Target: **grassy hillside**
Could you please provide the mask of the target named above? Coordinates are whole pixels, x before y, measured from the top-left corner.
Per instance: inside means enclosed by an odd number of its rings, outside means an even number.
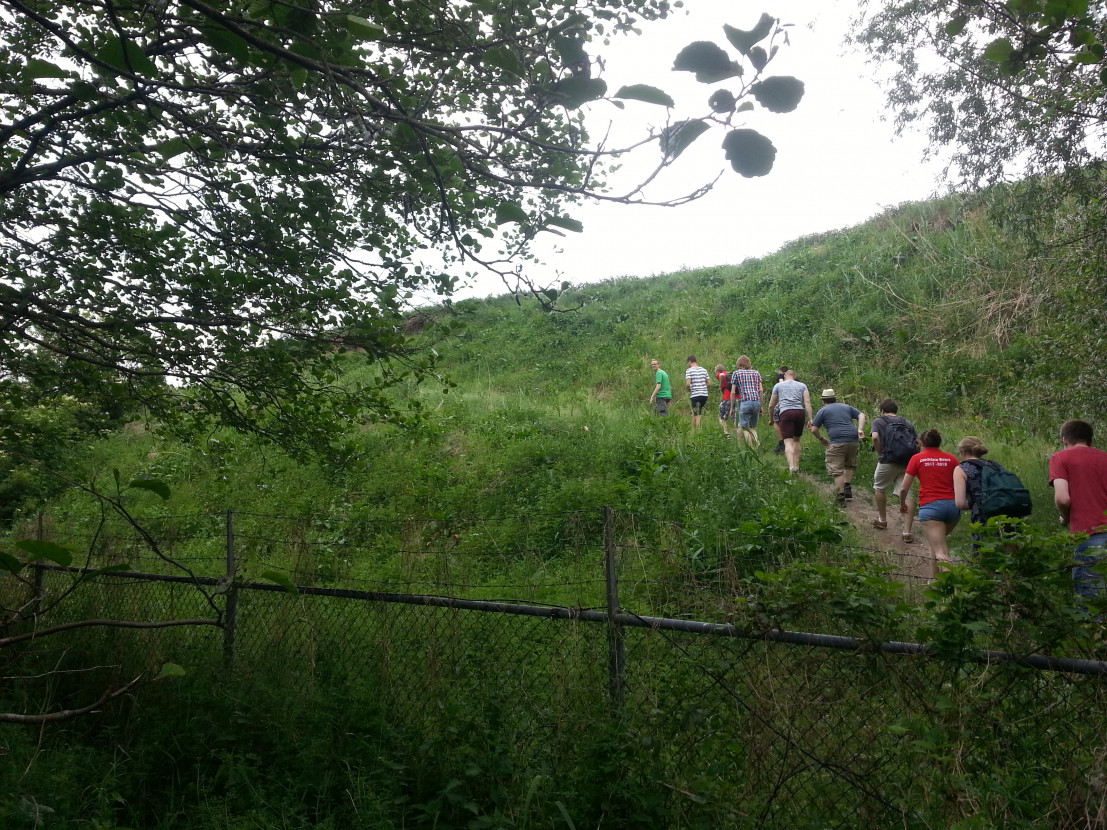
[[[1103,422],[1103,397],[1090,393],[1102,364],[1088,355],[1105,326],[1089,313],[1095,258],[1078,246],[1035,258],[969,203],[952,197],[893,210],[861,226],[797,241],[765,259],[648,279],[623,278],[573,288],[559,299],[572,312],[549,311],[505,297],[471,300],[421,312],[422,332],[413,336],[441,353],[445,383],[399,390],[425,417],[415,430],[377,424],[352,425],[345,448],[317,465],[303,465],[233,433],[203,436],[186,445],[162,438],[138,425],[99,441],[85,454],[80,473],[107,482],[110,470],[167,481],[174,497],[166,507],[149,495],[149,509],[181,514],[245,509],[280,515],[327,514],[360,520],[498,517],[613,507],[682,522],[707,534],[753,520],[785,533],[837,524],[841,518],[816,492],[787,482],[779,456],[746,453],[723,441],[711,404],[702,435],[692,436],[682,377],[685,356],[695,353],[708,368],[748,353],[771,385],[777,364],[794,366],[813,391],[832,385],[842,399],[874,416],[876,402],[891,395],[921,428],[939,427],[951,446],[964,434],[980,434],[998,459],[1022,474],[1036,497],[1042,522],[1052,517],[1044,470],[1060,422],[1072,416]],[[650,357],[658,357],[674,379],[674,417],[664,421],[649,414]],[[346,382],[373,384],[380,370],[350,353]],[[62,516],[89,511],[92,501],[73,490],[49,508]],[[803,471],[822,476],[821,450],[810,441],[802,463]],[[874,460],[865,452],[857,481],[866,488]],[[473,535],[472,545],[511,545],[512,540]],[[762,441],[771,447],[771,430],[762,424]]]
[[[1103,425],[1104,402],[1096,392],[1103,276],[1087,244],[1033,256],[972,206],[952,198],[898,209],[856,228],[798,241],[762,260],[647,279],[624,278],[573,288],[560,299],[581,309],[562,314],[500,296],[421,311],[411,337],[442,355],[443,383],[398,388],[402,403],[423,413],[417,427],[352,423],[342,448],[310,465],[229,431],[175,442],[140,422],[98,435],[68,456],[51,446],[64,473],[110,494],[131,479],[157,479],[171,487],[167,502],[148,490],[127,492],[124,502],[198,574],[223,573],[222,515],[237,511],[238,552],[251,579],[272,565],[290,570],[296,582],[603,608],[604,506],[618,510],[622,606],[631,612],[934,644],[933,662],[843,653],[841,663],[793,648],[787,662],[758,664],[759,649],[642,648],[634,655],[644,720],[614,723],[603,711],[603,686],[576,685],[534,639],[502,642],[472,620],[473,635],[426,633],[389,605],[332,619],[308,604],[252,621],[267,645],[240,655],[233,675],[202,659],[176,685],[160,684],[102,718],[44,732],[7,725],[1,733],[14,761],[0,778],[0,822],[37,827],[39,803],[57,812],[58,826],[259,827],[747,827],[733,815],[758,815],[759,801],[735,801],[733,787],[781,742],[765,734],[765,751],[738,738],[749,702],[770,697],[781,705],[767,722],[800,724],[809,714],[838,742],[821,747],[830,759],[869,758],[873,739],[887,743],[895,771],[880,771],[906,826],[1034,826],[1072,792],[1082,810],[1083,770],[1102,768],[1100,744],[1073,726],[1102,701],[1093,679],[1028,674],[1013,666],[974,670],[961,660],[965,649],[991,647],[1018,653],[1091,654],[1103,635],[1074,610],[1064,567],[1071,543],[1056,527],[1045,471],[1060,422],[1079,415]],[[824,490],[823,450],[807,439],[799,477],[789,477],[766,422],[759,452],[723,438],[712,406],[693,435],[682,380],[685,356],[694,353],[709,368],[747,353],[770,382],[781,362],[795,367],[813,390],[833,385],[842,399],[869,413],[889,395],[920,428],[941,428],[950,447],[964,434],[978,434],[1030,486],[1038,508],[1018,546],[986,541],[974,566],[955,569],[923,596],[888,575]],[[4,490],[21,536],[42,534],[112,561],[135,556],[121,528],[90,495],[72,486],[42,506],[35,471],[21,468]],[[374,674],[381,636],[400,636],[415,655],[404,662],[416,690],[439,679],[452,693],[412,692],[434,715],[418,724],[406,707],[382,708],[392,685]],[[76,656],[104,666],[142,664],[161,652],[147,639],[88,634],[85,646],[25,667],[30,683]],[[779,825],[867,823],[815,786],[781,800]],[[517,678],[558,678],[565,718],[542,709],[504,721],[497,700],[521,697]],[[650,412],[650,357],[660,358],[674,380],[673,417],[660,419]],[[463,684],[448,663],[431,672],[427,646],[447,643],[482,656],[461,663],[474,685]],[[345,382],[372,385],[382,369],[348,353]],[[82,698],[82,666],[55,684],[52,701]],[[702,711],[682,706],[713,686],[738,690]],[[299,653],[282,635],[292,622],[312,630],[311,648]],[[861,499],[870,484],[876,457],[863,451],[855,487]],[[53,431],[74,447],[83,422],[74,411]],[[680,738],[704,753],[689,764],[663,750]],[[531,718],[565,727],[561,742],[536,733]],[[314,633],[328,633],[355,653],[314,647]],[[14,685],[4,705],[18,707],[41,698]],[[392,634],[364,633],[363,616],[378,617]],[[955,553],[969,550],[967,520],[953,539]],[[799,726],[800,766],[809,768],[806,727]],[[779,791],[781,773],[769,763],[767,786]],[[280,660],[294,655],[306,664],[294,672]],[[1057,726],[1058,709],[1079,714]]]

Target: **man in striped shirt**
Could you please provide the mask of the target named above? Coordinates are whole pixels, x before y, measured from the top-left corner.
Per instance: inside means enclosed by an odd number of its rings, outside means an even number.
[[[687,358],[688,368],[686,372],[686,386],[690,393],[693,421],[693,432],[698,431],[701,425],[702,415],[708,400],[709,373],[705,368],[699,365],[695,355]]]

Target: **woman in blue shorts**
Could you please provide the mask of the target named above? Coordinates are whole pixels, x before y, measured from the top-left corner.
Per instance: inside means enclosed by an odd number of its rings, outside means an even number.
[[[919,437],[923,450],[910,458],[899,494],[902,513],[908,510],[907,499],[916,476],[920,483],[918,520],[922,524],[931,556],[927,567],[929,579],[936,577],[937,563],[950,563],[950,558],[947,537],[957,525],[961,512],[955,502],[954,473],[960,464],[956,457],[939,449],[943,437],[937,429],[929,429]]]

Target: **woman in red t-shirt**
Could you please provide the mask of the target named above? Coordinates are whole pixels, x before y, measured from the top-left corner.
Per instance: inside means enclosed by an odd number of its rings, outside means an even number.
[[[960,512],[955,502],[954,472],[960,464],[956,457],[939,449],[943,437],[937,429],[931,429],[924,432],[919,439],[923,449],[911,458],[907,466],[900,493],[900,510],[905,513],[908,509],[906,499],[917,476],[920,483],[918,520],[922,525],[931,556],[928,568],[930,578],[936,576],[937,562],[949,563],[950,559],[947,538],[959,522]]]

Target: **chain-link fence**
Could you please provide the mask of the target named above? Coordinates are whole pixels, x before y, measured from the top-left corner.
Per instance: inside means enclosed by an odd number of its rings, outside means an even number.
[[[222,561],[255,576],[278,569],[301,586],[298,593],[240,577],[108,573],[90,579],[52,614],[50,624],[96,619],[142,622],[205,619],[215,625],[184,625],[141,633],[107,624],[84,630],[82,638],[106,640],[122,656],[116,677],[167,661],[220,666],[257,688],[274,688],[306,704],[322,693],[367,701],[385,724],[412,747],[446,746],[466,724],[465,740],[506,761],[518,788],[526,787],[523,771],[540,769],[564,791],[582,791],[583,755],[608,752],[607,804],[615,792],[670,827],[1013,826],[1040,823],[1055,827],[1107,827],[1106,664],[1091,660],[981,653],[950,660],[911,643],[877,643],[824,633],[742,629],[725,623],[728,599],[749,589],[753,573],[796,561],[849,562],[875,553],[818,543],[734,536],[710,555],[691,556],[681,525],[610,512],[515,519],[533,544],[520,551],[484,550],[467,538],[481,523],[414,522],[405,534],[413,547],[371,551],[372,528],[339,528],[344,541],[318,539],[319,526],[307,520],[223,516],[194,563]],[[431,587],[436,572],[455,592],[401,592],[392,576],[378,582],[321,578],[319,564],[343,550],[410,567],[410,586]],[[523,602],[506,598],[522,582],[472,582],[501,563],[523,561],[532,572]],[[74,569],[42,569],[40,605],[45,609],[73,585]],[[53,666],[75,670],[81,650],[70,642],[50,655]],[[586,602],[539,604],[532,598],[567,591]],[[180,533],[162,538],[162,554],[184,553]]]

